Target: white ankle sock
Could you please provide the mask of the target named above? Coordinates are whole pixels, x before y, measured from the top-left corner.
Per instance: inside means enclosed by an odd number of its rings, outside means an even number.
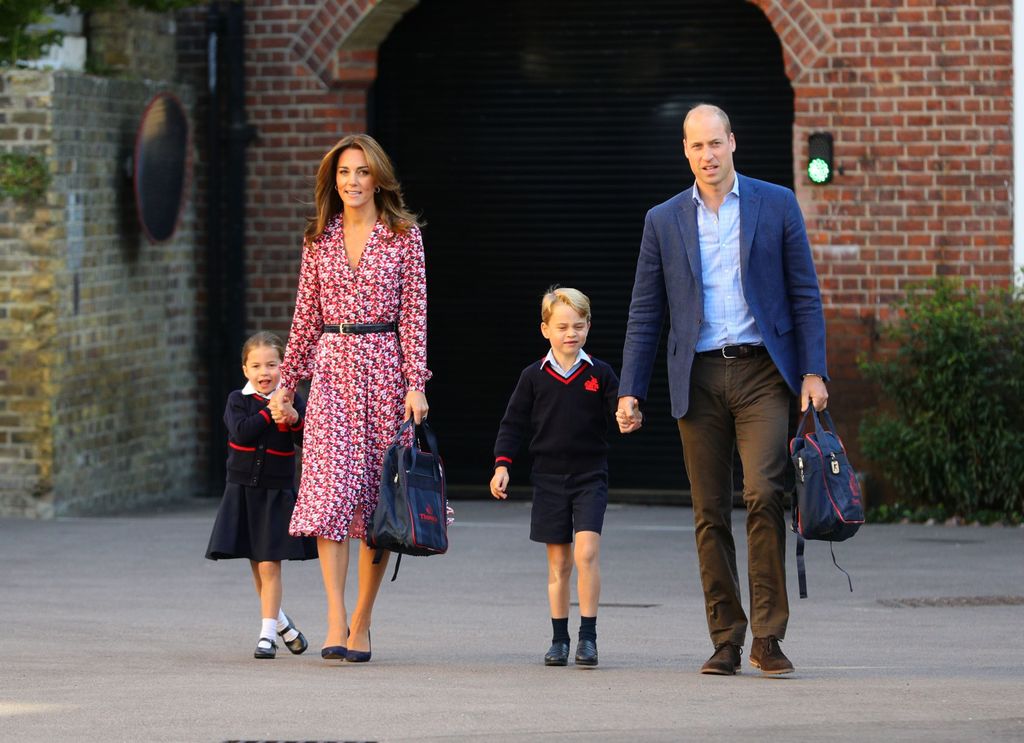
[[[270,618],[262,618],[262,625],[260,635],[261,638],[267,638],[273,641],[276,636],[276,630],[277,620]]]
[[[279,633],[288,627],[288,621],[282,609],[279,609],[279,613],[276,622],[276,629]],[[298,632],[294,630],[289,630],[283,633],[283,637],[285,641],[290,641],[294,639],[298,636]]]

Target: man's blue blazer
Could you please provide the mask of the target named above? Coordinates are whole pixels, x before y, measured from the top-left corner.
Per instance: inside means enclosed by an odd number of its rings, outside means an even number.
[[[818,283],[802,214],[794,193],[786,188],[737,174],[739,180],[741,275],[744,296],[770,355],[794,395],[800,392],[802,374],[815,373],[827,379],[824,320]],[[626,331],[619,395],[646,398],[666,310],[670,320],[667,355],[672,415],[679,419],[688,412],[690,375],[704,310],[697,212],[691,187],[647,212]]]

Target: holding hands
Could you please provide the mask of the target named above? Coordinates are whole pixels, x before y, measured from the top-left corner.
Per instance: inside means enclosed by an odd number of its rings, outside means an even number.
[[[629,396],[619,398],[616,414],[616,420],[619,426],[620,433],[626,434],[631,433],[637,430],[642,426],[643,416],[642,412],[640,411],[637,398]]]
[[[281,424],[295,425],[299,419],[298,413],[293,406],[294,398],[294,391],[281,388],[278,388],[273,394],[268,404],[268,408],[274,421]]]

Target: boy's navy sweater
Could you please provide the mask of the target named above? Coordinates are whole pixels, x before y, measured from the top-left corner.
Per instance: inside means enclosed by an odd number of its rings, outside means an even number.
[[[523,440],[530,435],[529,450],[533,458],[533,471],[565,474],[607,469],[608,429],[617,407],[618,378],[608,364],[592,357],[593,365],[585,362],[567,379],[542,362],[536,362],[523,370],[501,422],[495,446],[495,466],[511,467]]]
[[[224,415],[224,421],[229,433],[227,467],[227,482],[268,489],[293,489],[295,485],[295,443],[301,443],[304,423],[305,401],[296,393],[293,405],[299,415],[298,423],[286,431],[280,431],[267,408],[268,401],[257,395],[244,395],[239,389],[229,395]]]

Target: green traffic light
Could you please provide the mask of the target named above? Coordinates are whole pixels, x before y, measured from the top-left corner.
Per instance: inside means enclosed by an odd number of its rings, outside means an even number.
[[[830,182],[832,173],[829,165],[827,161],[821,158],[814,158],[809,161],[807,169],[808,176],[811,181],[816,184],[824,184]]]

